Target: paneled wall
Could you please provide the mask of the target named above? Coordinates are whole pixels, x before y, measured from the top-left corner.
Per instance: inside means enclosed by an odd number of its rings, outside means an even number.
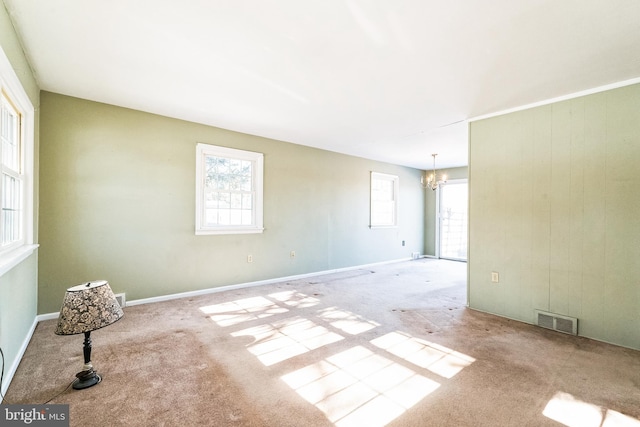
[[[470,307],[534,324],[534,309],[540,309],[579,318],[579,335],[634,348],[640,349],[640,198],[640,85],[634,85],[475,122],[470,126],[470,244],[469,271]],[[491,271],[500,273],[500,283],[491,283]]]

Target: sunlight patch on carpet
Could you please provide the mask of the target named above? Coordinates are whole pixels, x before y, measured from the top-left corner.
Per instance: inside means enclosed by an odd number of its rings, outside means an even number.
[[[324,413],[330,421],[339,427],[362,426],[383,426],[391,422],[440,386],[440,384],[418,374],[414,371],[373,352],[363,346],[356,346],[283,376],[282,380],[308,402],[314,405]]]
[[[424,368],[442,377],[449,379],[474,362],[474,358],[435,343],[412,337],[411,335],[401,332],[392,332],[370,341],[376,346],[419,367]]]
[[[367,426],[384,426],[395,420],[409,409],[440,387],[440,383],[421,374],[436,374],[445,379],[452,378],[476,359],[432,342],[416,338],[402,332],[391,332],[370,341],[364,345],[357,345],[281,377],[284,382],[306,401],[318,408],[336,427]],[[199,308],[221,327],[233,326],[252,321],[252,325],[244,325],[244,329],[230,333],[231,337],[244,339],[246,349],[264,365],[268,367],[343,340],[376,329],[380,324],[355,313],[335,307],[320,308],[310,319],[306,316],[293,316],[289,311],[314,307],[321,302],[316,298],[293,290],[275,292],[265,296],[241,299]],[[282,319],[280,315],[284,313],[289,317]],[[391,355],[404,360],[392,359]]]
[[[274,315],[289,312],[287,308],[283,307],[264,297],[252,297],[203,307],[199,307],[201,311],[206,314],[210,314],[210,318],[220,326],[224,327],[236,325],[245,322],[266,318]]]
[[[562,392],[558,392],[548,403],[543,411],[543,415],[568,427],[588,427],[592,426],[597,427],[640,427],[640,420],[623,414],[619,412],[579,400],[571,394]]]
[[[341,310],[336,307],[331,307],[326,309],[319,311],[318,316],[322,319],[330,323],[334,327],[352,335],[356,335],[370,330],[381,325],[378,323],[373,321],[367,320],[361,316],[345,310]]]
[[[319,304],[320,300],[314,297],[303,294],[294,290],[295,291],[286,291],[270,294],[269,297],[275,300],[283,303],[289,306],[299,308],[305,308],[312,307]]]
[[[341,335],[326,329],[305,318],[296,316],[267,324],[263,324],[232,333],[232,337],[252,336],[255,340],[247,346],[248,351],[255,355],[265,366],[270,366],[304,353],[344,339]]]

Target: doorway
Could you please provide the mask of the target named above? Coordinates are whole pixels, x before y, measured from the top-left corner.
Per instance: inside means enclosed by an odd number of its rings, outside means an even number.
[[[467,242],[468,212],[468,182],[465,178],[458,180],[452,180],[441,184],[438,189],[438,225],[437,229],[438,253],[439,258],[462,261],[467,261]]]

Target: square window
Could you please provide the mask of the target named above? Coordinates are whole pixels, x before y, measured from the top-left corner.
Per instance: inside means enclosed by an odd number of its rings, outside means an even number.
[[[262,233],[263,229],[262,204],[263,196],[263,154],[199,143],[196,149],[196,235],[210,234]]]

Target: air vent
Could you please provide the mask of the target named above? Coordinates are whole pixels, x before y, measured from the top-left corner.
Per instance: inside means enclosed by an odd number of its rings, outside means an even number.
[[[539,310],[535,310],[536,315],[537,325],[541,327],[554,330],[560,332],[575,335],[577,335],[578,319],[576,318],[566,316]]]
[[[115,294],[116,299],[121,308],[124,308],[126,304],[126,300],[125,293],[117,293],[119,294]]]

